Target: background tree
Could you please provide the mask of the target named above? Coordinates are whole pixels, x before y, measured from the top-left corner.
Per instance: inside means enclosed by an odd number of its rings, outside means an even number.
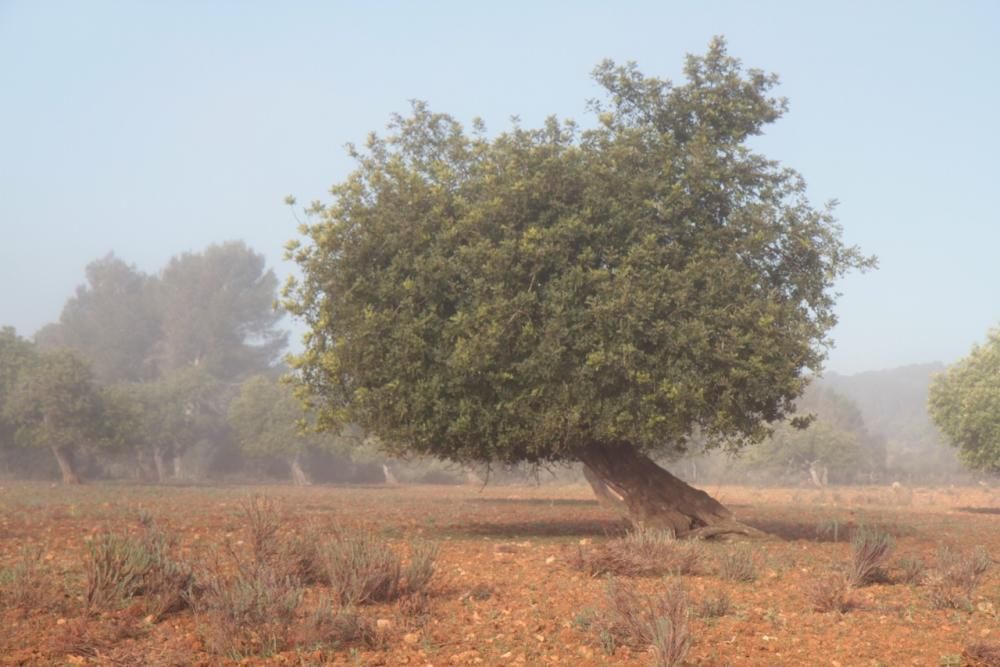
[[[14,435],[17,428],[10,418],[8,405],[15,389],[20,372],[25,367],[34,359],[35,353],[34,344],[18,335],[13,327],[2,327],[0,331],[0,450],[10,450],[14,444]]]
[[[317,218],[302,230],[311,243],[289,247],[304,276],[287,287],[285,306],[310,326],[304,350],[293,362],[323,424],[333,428],[352,420],[375,433],[389,450],[428,453],[459,462],[581,460],[623,499],[634,521],[687,534],[741,530],[725,507],[656,466],[648,454],[682,449],[696,431],[716,445],[735,449],[761,440],[807,385],[803,371],[820,369],[834,322],[834,281],[849,270],[873,264],[852,247],[845,247],[830,210],[810,206],[801,177],[752,151],[746,141],[783,114],[785,102],[770,96],[776,77],[742,67],[717,38],[704,56],[688,56],[683,86],[645,76],[634,67],[604,62],[594,73],[608,100],[592,104],[599,124],[586,132],[552,118],[536,131],[517,127],[490,140],[480,128],[470,137],[456,120],[415,103],[411,116],[394,118],[388,138],[371,137],[348,180],[334,187],[332,204],[311,209]]]
[[[110,253],[85,267],[86,283],[78,287],[75,295],[66,302],[58,322],[44,327],[35,337],[40,348],[50,350],[65,347],[71,349],[90,362],[97,379],[103,383],[151,379],[155,373],[152,350],[160,335],[159,320],[152,297],[155,280]]]
[[[74,465],[74,457],[79,448],[97,445],[110,440],[108,426],[106,403],[95,382],[88,364],[69,351],[56,351],[38,355],[28,364],[21,369],[9,398],[4,406],[6,418],[16,427],[15,440],[19,445],[49,448],[57,460],[64,484],[75,484],[81,482]]]
[[[885,438],[869,432],[859,409],[852,401],[821,383],[813,381],[796,404],[796,417],[812,417],[812,421],[804,429],[788,422],[777,425],[772,434],[748,455],[748,463],[753,467],[794,476],[807,472],[815,485],[826,486],[832,473],[833,481],[846,482],[860,477],[868,481],[884,470],[885,456]]]
[[[345,450],[346,438],[334,437],[313,432],[305,422],[308,416],[288,385],[266,376],[258,375],[245,380],[240,387],[240,392],[229,406],[229,421],[238,439],[243,452],[251,456],[280,456],[287,462],[293,481],[296,485],[307,485],[312,482],[302,466],[302,456],[310,451],[338,449]]]
[[[163,372],[194,366],[202,367],[219,380],[232,381],[267,370],[277,359],[287,343],[287,333],[277,328],[282,315],[274,309],[277,292],[277,277],[266,266],[264,256],[253,251],[239,240],[209,247],[201,253],[186,253],[173,258],[162,272],[157,285],[157,308],[160,315],[162,336],[158,344],[158,357]]]
[[[930,386],[929,407],[932,418],[952,445],[958,447],[960,458],[971,468],[995,473],[1000,471],[1000,329],[991,331],[985,344],[974,346],[970,354],[935,377]]]
[[[136,426],[133,441],[140,451],[151,453],[158,480],[162,482],[170,476],[182,480],[186,475],[183,464],[183,457],[195,444],[217,430],[217,422],[223,422],[229,396],[225,386],[221,384],[201,367],[188,367],[170,373],[156,381],[117,387],[119,391],[133,396]]]

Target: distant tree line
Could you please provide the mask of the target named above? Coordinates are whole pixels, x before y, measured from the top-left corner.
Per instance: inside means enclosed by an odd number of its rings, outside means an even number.
[[[162,481],[189,481],[211,476],[284,477],[302,485],[316,477],[327,480],[382,481],[384,459],[357,427],[319,434],[312,427],[314,419],[281,378],[288,370],[281,361],[289,339],[275,305],[279,282],[263,257],[241,242],[228,242],[173,257],[161,271],[150,275],[110,253],[86,266],[85,281],[67,301],[57,322],[45,326],[29,341],[9,327],[0,329],[0,474],[43,477],[57,473],[69,484],[85,477],[118,477]],[[685,478],[782,483],[856,483],[893,481],[941,481],[962,474],[962,466],[929,417],[926,404],[930,380],[944,366],[926,365],[848,376],[833,375],[813,381],[797,404],[795,416],[813,420],[805,430],[786,422],[777,425],[772,436],[738,458],[692,454],[665,463]],[[425,461],[402,468],[393,463],[400,478],[464,482],[468,472]],[[950,435],[970,430],[945,400],[946,379],[942,375],[934,405]],[[477,480],[529,479],[530,472],[500,468],[468,475]],[[949,386],[974,386],[956,370],[948,378]],[[997,347],[995,336],[971,358],[980,360]]]
[[[283,465],[295,483],[309,483],[308,469],[333,478],[381,479],[381,464],[368,452],[358,431],[319,435],[310,430],[309,416],[279,377],[286,371],[280,360],[289,340],[276,307],[278,280],[261,255],[236,240],[173,257],[160,272],[150,275],[110,253],[86,266],[85,281],[67,301],[58,321],[42,328],[31,341],[8,327],[0,330],[0,468],[14,475],[48,475],[57,467],[64,482],[73,483],[84,477],[129,477],[151,480],[191,480],[211,474],[279,472]]]

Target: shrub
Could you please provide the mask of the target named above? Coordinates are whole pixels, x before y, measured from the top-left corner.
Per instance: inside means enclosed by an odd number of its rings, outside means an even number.
[[[724,616],[730,613],[732,609],[732,602],[728,594],[725,590],[721,590],[702,599],[697,608],[697,615],[702,618],[716,618]]]
[[[171,557],[170,550],[172,544],[170,538],[151,524],[139,535],[109,531],[102,533],[87,543],[88,551],[85,562],[86,580],[86,602],[88,610],[106,610],[120,607],[135,597],[142,596],[148,613],[160,620],[164,615],[185,609],[194,577],[190,566]]]
[[[996,643],[977,642],[967,646],[964,650],[962,656],[969,667],[1000,667],[1000,644]]]
[[[893,545],[892,538],[887,532],[872,528],[862,528],[857,531],[852,540],[853,557],[848,575],[848,585],[855,587],[863,586],[886,578],[883,567],[891,552]]]
[[[412,546],[410,559],[404,568],[402,561],[386,541],[370,530],[344,531],[324,546],[323,555],[328,579],[335,598],[340,604],[350,606],[372,602],[388,602],[408,594],[414,594],[426,588],[434,572],[437,553],[437,546],[430,543],[416,542]]]
[[[925,578],[927,573],[925,563],[919,558],[915,557],[913,558],[901,558],[897,563],[897,568],[899,572],[899,579],[902,583],[909,584],[920,584]]]
[[[639,528],[620,538],[611,540],[587,553],[580,550],[571,564],[591,576],[611,575],[618,576],[656,576],[666,574],[684,575],[696,573],[706,557],[701,543],[677,541],[672,532],[660,530]]]
[[[230,576],[223,575],[217,570],[204,572],[200,578],[201,592],[192,601],[202,635],[210,651],[237,659],[251,655],[272,654],[288,647],[292,642],[292,627],[303,590],[289,577],[283,576],[266,566],[239,571]]]
[[[742,544],[726,552],[720,562],[720,576],[725,580],[737,582],[751,582],[757,579],[756,565],[752,549],[747,544]]]
[[[928,593],[932,606],[939,608],[971,609],[973,593],[981,582],[991,563],[991,559],[984,547],[978,546],[968,553],[961,554],[945,546],[938,551],[936,566],[927,577]]]
[[[360,643],[374,647],[377,637],[377,631],[370,622],[350,608],[335,609],[329,600],[323,600],[306,618],[296,642],[297,645],[308,647],[324,645],[336,648],[348,643]]]
[[[840,573],[833,573],[813,580],[806,588],[806,593],[814,611],[826,613],[831,612],[845,613],[854,607],[854,603],[850,596],[850,588],[847,577]]]
[[[689,626],[690,612],[686,594],[682,584],[676,580],[670,581],[659,595],[640,595],[633,590],[620,585],[614,578],[609,578],[606,591],[606,614],[594,623],[598,630],[601,643],[605,650],[610,653],[620,644],[638,647],[652,647],[657,665],[668,667],[680,664],[690,649],[691,641]]]
[[[11,566],[0,570],[0,603],[3,607],[16,608],[26,611],[42,607],[46,601],[55,597],[49,579],[41,567],[42,559],[42,547],[22,547],[17,561]]]
[[[87,556],[85,560],[86,584],[85,598],[88,610],[117,608],[141,592],[147,573],[154,567],[154,556],[143,541],[127,534],[108,531],[99,534],[87,542]]]
[[[323,540],[313,531],[307,531],[305,535],[293,535],[281,545],[280,552],[276,558],[277,568],[306,585],[322,584],[326,586],[330,583],[321,545]]]
[[[257,494],[252,494],[240,505],[239,512],[246,525],[254,557],[258,564],[272,564],[280,549],[278,534],[281,523],[275,504],[270,498]]]

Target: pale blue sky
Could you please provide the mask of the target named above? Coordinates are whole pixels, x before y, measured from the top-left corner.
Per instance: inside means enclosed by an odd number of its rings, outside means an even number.
[[[779,73],[791,112],[757,143],[768,154],[805,174],[815,202],[836,196],[846,238],[880,257],[881,270],[845,281],[829,369],[848,372],[962,357],[1000,318],[1000,233],[995,206],[1000,150],[1000,3],[994,2],[341,2],[63,2],[0,0],[0,321],[28,335],[56,317],[90,261],[111,251],[151,272],[176,253],[239,237],[266,254],[281,276],[291,269],[280,261],[283,242],[295,235],[295,223],[281,199],[290,192],[303,201],[319,198],[352,167],[341,146],[381,127],[416,97],[465,121],[481,115],[492,130],[503,129],[512,113],[533,125],[550,113],[585,119],[584,100],[598,93],[588,74],[601,59],[636,60],[646,73],[678,78],[685,52],[702,52],[714,34],[723,34],[746,65]]]

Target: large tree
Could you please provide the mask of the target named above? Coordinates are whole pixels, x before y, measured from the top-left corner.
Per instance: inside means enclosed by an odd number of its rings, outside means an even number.
[[[170,476],[179,479],[184,478],[183,457],[197,442],[217,432],[224,419],[226,403],[232,393],[202,368],[192,366],[170,372],[157,380],[143,383],[123,383],[111,387],[113,394],[124,398],[129,407],[129,440],[141,456],[149,453],[152,457],[158,481],[164,481]]]
[[[321,450],[346,452],[352,442],[360,442],[360,438],[317,433],[311,424],[311,415],[304,411],[302,403],[295,397],[290,386],[267,376],[259,375],[248,378],[241,384],[239,393],[229,405],[229,421],[244,453],[251,456],[279,456],[286,460],[294,485],[309,485],[311,481],[302,464],[302,457],[309,452]]]
[[[34,338],[40,347],[47,350],[67,347],[91,362],[96,378],[104,383],[150,379],[155,373],[153,351],[160,334],[160,317],[156,312],[153,297],[154,279],[118,258],[113,253],[89,264],[85,271],[86,281],[64,305],[59,321],[43,328]]]
[[[162,335],[158,343],[158,358],[162,372],[168,372],[191,366],[201,366],[218,379],[227,381],[236,380],[264,371],[274,363],[287,343],[287,334],[277,326],[283,314],[274,309],[278,282],[272,270],[267,269],[264,256],[255,252],[239,240],[210,246],[200,253],[187,253],[174,257],[160,274],[157,286],[157,307],[161,320]]]
[[[114,440],[113,421],[107,417],[114,413],[107,398],[98,388],[89,365],[70,351],[60,350],[36,355],[30,362],[21,368],[8,399],[4,404],[5,417],[16,427],[15,442],[21,446],[44,447],[50,449],[57,460],[64,484],[76,484],[81,481],[74,462],[76,453],[82,448],[105,444]]]
[[[683,85],[642,75],[634,65],[600,64],[594,77],[608,95],[592,105],[597,121],[590,130],[551,118],[539,129],[514,128],[490,139],[479,122],[470,136],[456,120],[416,103],[409,117],[395,117],[388,137],[371,136],[364,150],[353,150],[358,168],[332,191],[333,202],[312,207],[304,246],[293,242],[288,253],[301,267],[302,279],[287,286],[285,306],[309,325],[304,351],[293,359],[312,404],[331,428],[353,420],[375,433],[389,450],[431,454],[459,462],[580,460],[623,500],[634,522],[700,535],[743,529],[720,503],[659,468],[649,454],[682,450],[693,435],[734,450],[760,440],[786,414],[824,358],[834,317],[834,282],[848,270],[871,264],[856,248],[845,246],[830,209],[810,206],[800,176],[753,151],[747,141],[783,114],[786,102],[771,96],[776,77],[742,67],[716,38],[704,56],[688,56]]]
[[[959,457],[971,468],[995,473],[1000,471],[1000,328],[989,332],[986,344],[974,346],[970,354],[933,379],[929,392],[929,406],[931,417],[952,445],[959,448]]]

